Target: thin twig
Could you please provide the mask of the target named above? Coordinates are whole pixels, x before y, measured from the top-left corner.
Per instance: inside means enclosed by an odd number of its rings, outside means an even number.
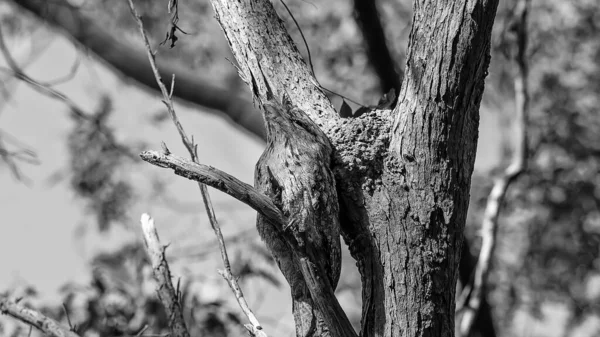
[[[17,141],[12,141],[13,145],[19,147],[19,149],[12,151],[9,150],[7,146],[8,141],[5,141],[5,137],[10,135],[5,133],[1,128],[0,131],[0,157],[4,161],[11,171],[16,179],[22,182],[27,185],[30,181],[28,178],[23,175],[17,163],[17,161],[25,162],[31,164],[38,165],[39,161],[35,152],[29,149],[22,145]]]
[[[280,1],[294,22],[299,31],[304,44],[307,51],[307,55],[312,74],[315,82],[315,85],[324,90],[334,95],[338,96],[351,102],[362,107],[366,107],[366,106],[338,93],[324,87],[320,83],[315,72],[312,60],[311,52],[304,34],[299,24],[290,9],[284,1],[280,0]]]
[[[35,310],[26,307],[22,305],[9,300],[9,299],[5,297],[0,299],[0,313],[8,315],[18,320],[36,328],[47,335],[57,337],[79,337],[79,335],[69,329],[53,319],[49,318]]]
[[[295,18],[293,14],[287,5],[283,0],[279,0],[285,8],[297,27],[302,38],[307,51],[307,54],[312,74],[317,82],[318,84],[319,82],[315,73],[310,50],[307,41],[301,28],[299,24]]]
[[[457,329],[457,336],[469,336],[481,303],[483,294],[488,281],[491,261],[495,249],[497,232],[499,227],[498,220],[502,205],[509,187],[527,168],[528,148],[527,133],[528,99],[528,90],[527,86],[528,70],[526,55],[527,39],[527,15],[531,0],[521,0],[517,6],[515,14],[518,19],[517,40],[517,52],[515,56],[515,61],[517,68],[514,85],[515,89],[515,103],[516,107],[515,132],[516,138],[512,161],[501,177],[496,180],[488,198],[481,229],[482,243],[472,284],[466,286],[457,302],[457,312],[461,314]]]
[[[36,91],[53,98],[63,101],[72,111],[72,112],[78,116],[91,120],[93,117],[88,115],[80,108],[70,98],[58,91],[33,79],[24,73],[14,59],[11,54],[6,45],[3,37],[1,25],[0,26],[0,49],[10,69],[0,68],[0,69],[25,82],[31,85]]]
[[[75,61],[73,63],[69,71],[66,75],[60,77],[49,81],[41,82],[39,82],[43,85],[48,86],[53,86],[67,82],[73,79],[77,73],[78,70],[81,64],[81,58],[79,52],[77,52]]]
[[[213,230],[218,240],[224,267],[224,270],[220,272],[227,282],[234,293],[240,307],[249,320],[252,325],[245,325],[249,332],[256,336],[267,336],[259,322],[249,307],[235,278],[232,274],[225,244],[221,230],[216,218],[212,204],[206,185],[198,183],[204,204]],[[167,107],[169,113],[180,135],[182,141],[194,163],[198,164],[197,146],[188,138],[175,112],[171,96],[169,92],[163,83],[155,61],[155,57],[146,34],[141,18],[136,10],[132,0],[128,0],[129,5],[131,12],[137,23],[146,48],[149,61],[155,78],[163,96],[163,102]],[[174,76],[172,85],[174,85]]]
[[[3,38],[1,24],[0,26],[0,51],[3,55],[10,69],[0,67],[0,71],[7,73],[12,76],[29,84],[36,91],[47,96],[61,101],[68,106],[72,114],[94,124],[98,123],[95,115],[86,112],[66,95],[59,91],[50,87],[53,83],[48,84],[40,82],[30,77],[21,69],[12,56]],[[127,151],[113,142],[111,142],[110,146],[129,155]],[[98,132],[107,137],[111,138],[108,132],[102,128],[98,127]]]
[[[144,240],[153,270],[154,277],[157,282],[157,293],[167,312],[167,314],[170,319],[170,328],[173,336],[180,337],[191,337],[185,323],[183,316],[182,304],[179,300],[179,297],[171,281],[171,273],[166,259],[165,252],[166,247],[161,244],[154,224],[154,220],[147,214],[142,214],[141,219],[141,225],[144,236]]]

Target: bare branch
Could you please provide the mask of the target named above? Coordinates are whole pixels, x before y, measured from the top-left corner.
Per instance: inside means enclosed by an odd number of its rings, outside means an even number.
[[[263,337],[267,336],[258,320],[248,305],[236,279],[232,274],[225,243],[220,227],[215,215],[210,196],[206,187],[199,179],[198,184],[206,211],[208,215],[211,226],[217,238],[223,262],[224,268],[220,273],[228,283],[233,292],[240,307],[251,323],[244,325],[253,336]],[[131,12],[137,23],[146,48],[149,61],[157,83],[164,98],[163,102],[167,107],[170,115],[180,135],[182,141],[189,153],[192,160],[195,165],[201,165],[198,163],[197,146],[187,136],[175,112],[172,99],[173,90],[175,83],[175,75],[172,76],[171,87],[170,93],[163,84],[155,60],[155,56],[152,50],[144,29],[142,20],[136,10],[132,0],[128,0],[129,5]],[[237,182],[236,186],[242,186],[242,182],[228,175],[230,181]],[[163,144],[165,155],[169,155],[167,147]]]
[[[4,40],[2,32],[2,28],[0,25],[0,49],[10,69],[0,68],[0,70],[8,73],[32,86],[36,91],[53,98],[60,100],[66,104],[71,110],[76,115],[89,120],[93,119],[93,117],[89,116],[68,97],[62,93],[43,84],[26,75],[21,69],[12,56]]]
[[[515,62],[517,70],[514,83],[516,112],[515,126],[515,147],[511,164],[506,169],[502,176],[496,180],[488,198],[481,229],[482,243],[472,285],[467,285],[457,302],[457,312],[462,314],[457,327],[457,336],[469,336],[474,322],[481,305],[483,293],[487,284],[491,261],[495,249],[499,215],[508,189],[513,182],[527,169],[528,147],[527,135],[528,97],[527,79],[528,71],[526,55],[527,39],[527,16],[530,5],[530,0],[520,0],[515,10],[515,15],[518,21]]]
[[[38,329],[42,332],[50,336],[59,337],[79,337],[79,335],[52,319],[47,317],[35,310],[26,307],[20,304],[11,301],[5,297],[0,299],[0,312]]]
[[[228,194],[238,200],[246,204],[276,223],[282,224],[286,223],[285,218],[281,211],[274,205],[270,198],[266,196],[253,187],[224,172],[210,166],[195,163],[184,158],[171,154],[166,154],[155,151],[144,151],[139,155],[143,160],[157,166],[174,169],[175,174],[210,186]]]
[[[378,12],[376,1],[354,0],[354,7],[356,20],[362,32],[366,46],[367,52],[371,65],[374,69],[379,79],[381,89],[383,93],[387,93],[391,88],[398,94],[403,76],[397,72],[396,62],[392,58],[387,44],[384,30]]]
[[[281,102],[284,94],[288,95],[291,103],[306,113],[317,124],[327,130],[335,125],[339,116],[324,93],[306,64],[274,9],[271,1],[232,2],[220,0],[211,0],[216,16],[223,30],[238,64],[240,76],[252,91],[253,96],[260,102],[268,102],[267,93],[271,91],[277,101]],[[263,33],[269,31],[268,38]]]
[[[487,299],[487,295],[484,291],[482,294],[480,306],[471,330],[471,334],[476,336],[497,337],[496,328],[494,325],[494,320],[491,307]],[[477,257],[471,253],[469,241],[465,238],[463,242],[462,250],[459,265],[459,281],[463,290],[472,281],[477,261]],[[460,317],[456,316],[456,321],[458,325]],[[464,306],[464,302],[461,306]]]
[[[40,0],[13,0],[14,3],[54,26],[59,27],[69,35],[68,37],[89,49],[115,69],[144,86],[154,90],[160,90],[146,65],[143,61],[145,56],[144,50],[124,43],[94,22],[92,18],[87,17],[75,6],[71,4],[66,0],[56,0],[51,2]],[[213,79],[203,78],[196,72],[190,72],[188,68],[175,63],[161,63],[158,68],[161,74],[170,76],[175,73],[179,83],[172,95],[187,101],[207,108],[221,111],[236,125],[252,134],[264,139],[265,135],[262,118],[249,99],[243,98],[243,94],[236,88],[232,90],[227,86],[217,85]]]
[[[81,57],[79,53],[77,53],[75,60],[72,65],[68,73],[65,75],[50,81],[42,82],[42,84],[48,86],[52,86],[68,82],[74,78],[81,64]]]
[[[173,286],[171,279],[171,275],[165,254],[165,246],[161,245],[156,229],[154,225],[154,221],[149,215],[144,213],[141,217],[141,223],[146,249],[152,265],[154,277],[157,283],[157,293],[167,312],[170,322],[170,328],[174,336],[179,337],[189,337],[190,335],[183,318],[182,305],[179,300],[179,295]]]

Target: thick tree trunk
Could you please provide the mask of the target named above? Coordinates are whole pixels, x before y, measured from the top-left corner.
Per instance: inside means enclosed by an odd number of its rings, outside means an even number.
[[[333,295],[332,284],[324,271],[327,267],[314,259],[321,251],[307,253],[302,238],[297,237],[296,224],[288,221],[299,216],[293,209],[302,209],[302,219],[326,218],[321,213],[329,209],[328,217],[335,217],[339,202],[339,217],[342,234],[359,268],[363,284],[362,336],[454,336],[455,291],[471,177],[477,143],[478,113],[490,56],[490,35],[498,2],[481,0],[442,2],[416,0],[405,75],[395,110],[374,110],[352,119],[342,119],[336,113],[307,68],[269,1],[265,0],[239,1],[211,0],[215,11],[239,65],[240,74],[260,103],[281,102],[287,97],[291,106],[298,108],[294,114],[277,113],[284,136],[269,139],[275,157],[302,157],[302,151],[318,151],[320,142],[311,131],[314,126],[305,120],[305,113],[320,127],[332,145],[332,168],[337,193],[322,199],[317,184],[293,185],[303,170],[312,170],[307,161],[264,169],[261,176],[272,177],[258,184],[259,189],[273,183],[272,192],[268,196],[284,215],[283,223],[273,223],[274,229],[291,249],[295,258],[286,258],[287,250],[271,250],[278,261],[299,261],[301,273],[314,304],[312,311],[327,324],[332,336],[353,336],[348,321]],[[295,189],[304,189],[287,203],[282,196]],[[286,140],[298,138],[304,146],[285,144]],[[226,182],[212,182],[213,186],[227,191]],[[268,219],[268,214],[253,206]],[[283,181],[290,186],[279,187]],[[264,112],[269,121],[269,109]],[[296,319],[304,319],[295,312]]]
[[[468,197],[477,141],[478,112],[489,61],[491,29],[497,5],[496,1],[462,1],[448,2],[416,1],[405,75],[398,104],[395,110],[388,156],[383,162],[381,185],[365,202],[371,221],[368,241],[370,256],[364,257],[368,264],[377,266],[371,274],[363,273],[373,289],[365,289],[363,300],[367,305],[364,311],[363,332],[367,335],[400,336],[452,336],[454,332],[455,287],[468,203]]]
[[[405,77],[395,111],[373,111],[355,119],[342,119],[336,114],[307,69],[268,0],[232,2],[212,0],[213,6],[239,64],[243,78],[259,100],[266,100],[267,92],[272,90],[279,99],[287,92],[293,103],[306,112],[330,138],[334,148],[333,166],[340,203],[343,236],[358,264],[363,283],[363,310],[361,336],[453,336],[454,330],[455,288],[477,140],[478,112],[489,62],[491,29],[498,1],[468,1],[440,2],[416,0]]]

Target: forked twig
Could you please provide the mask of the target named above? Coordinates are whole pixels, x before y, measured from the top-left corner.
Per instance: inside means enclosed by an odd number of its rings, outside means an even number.
[[[153,220],[149,215],[144,213],[141,217],[141,225],[144,236],[144,240],[151,263],[154,277],[157,282],[157,293],[166,310],[170,322],[169,326],[174,336],[179,337],[190,337],[189,331],[186,326],[183,316],[182,302],[181,304],[178,294],[171,281],[171,273],[166,259],[165,252],[166,247],[161,244]]]
[[[220,273],[228,283],[233,292],[240,307],[251,323],[244,326],[255,336],[267,336],[259,322],[249,307],[239,286],[236,279],[232,274],[224,239],[213,209],[212,204],[206,185],[198,183],[199,188],[202,196],[204,205],[212,228],[217,238],[223,262],[224,268]],[[194,163],[198,164],[197,145],[193,143],[193,139],[190,141],[183,128],[175,112],[171,95],[163,83],[155,61],[155,55],[151,47],[144,28],[142,20],[136,10],[132,0],[128,0],[129,6],[132,14],[137,23],[144,42],[150,64],[155,78],[163,96],[163,102],[167,107],[169,114],[179,133],[182,141]],[[173,89],[174,83],[174,75],[172,79],[171,89]]]
[[[77,104],[64,94],[40,82],[35,80],[24,73],[11,55],[5,42],[2,33],[2,29],[0,25],[0,51],[4,57],[6,62],[10,69],[0,68],[5,72],[9,73],[14,77],[27,83],[33,87],[33,89],[47,96],[63,101],[71,110],[75,114],[80,117],[90,120],[93,118],[84,112]]]

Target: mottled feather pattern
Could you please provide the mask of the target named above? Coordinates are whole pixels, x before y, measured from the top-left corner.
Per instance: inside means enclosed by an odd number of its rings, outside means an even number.
[[[291,232],[300,246],[314,263],[320,265],[326,272],[331,285],[335,289],[340,276],[341,265],[339,211],[334,177],[330,168],[332,152],[332,148],[328,139],[316,124],[301,110],[292,106],[288,101],[281,104],[270,102],[263,105],[268,138],[267,147],[256,165],[255,178],[255,186],[272,199],[289,220],[284,226],[286,230]],[[294,305],[299,316],[306,301],[310,301],[310,296],[299,269],[299,264],[279,231],[260,214],[257,219],[257,227],[260,235],[266,243],[291,287]],[[323,322],[310,321],[295,322],[300,335],[307,335],[316,328],[326,329],[318,326]]]

